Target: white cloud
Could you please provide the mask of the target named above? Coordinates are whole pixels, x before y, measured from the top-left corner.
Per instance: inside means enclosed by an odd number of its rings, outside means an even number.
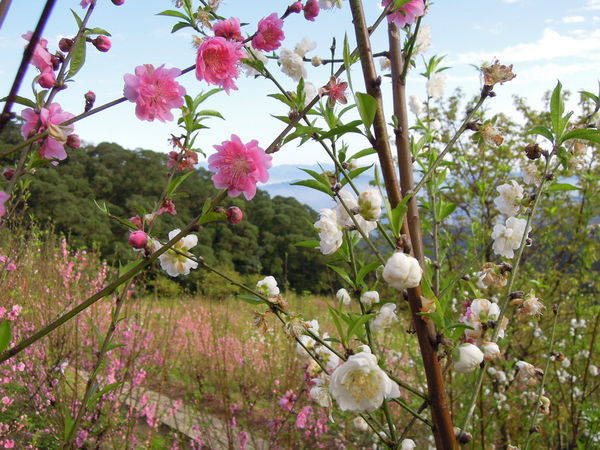
[[[584,9],[589,10],[600,10],[600,0],[587,0],[586,5],[584,8]]]
[[[543,81],[551,81],[579,74],[587,74],[600,72],[600,61],[594,61],[594,62],[574,64],[561,64],[551,63],[533,66],[523,70],[519,70],[515,80],[524,81],[532,81],[536,83]]]
[[[549,28],[544,28],[541,38],[534,42],[526,42],[508,46],[502,49],[494,51],[485,51],[471,52],[460,54],[454,63],[466,63],[470,64],[497,59],[504,63],[512,63],[547,60],[551,60],[562,57],[590,57],[596,52],[600,52],[600,30],[594,30],[584,37],[574,37],[560,34],[560,33]]]
[[[566,24],[577,23],[581,23],[585,21],[585,17],[581,16],[566,16],[562,18],[562,22]]]

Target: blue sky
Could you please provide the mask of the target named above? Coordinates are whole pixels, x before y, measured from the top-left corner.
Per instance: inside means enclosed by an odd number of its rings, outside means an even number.
[[[541,106],[542,95],[560,79],[565,87],[574,92],[580,89],[595,90],[600,69],[600,0],[456,0],[435,2],[423,22],[432,26],[433,45],[426,55],[444,54],[451,68],[448,72],[447,94],[459,85],[470,96],[480,89],[479,76],[471,66],[498,57],[502,63],[513,64],[517,79],[496,89],[499,95],[488,104],[489,110],[513,114],[511,95],[525,96],[533,106]],[[89,90],[97,92],[97,105],[122,96],[123,74],[132,72],[137,65],[149,63],[184,68],[194,64],[194,50],[191,45],[191,34],[186,31],[170,35],[173,18],[156,16],[156,12],[173,7],[170,0],[127,0],[123,6],[116,7],[108,0],[99,0],[90,25],[103,27],[112,33],[113,48],[107,53],[100,53],[90,46],[86,65],[72,85],[56,97],[64,109],[77,114],[83,110],[83,94]],[[287,114],[283,105],[265,96],[277,90],[265,79],[249,79],[241,75],[238,84],[239,90],[215,95],[206,106],[222,112],[228,121],[212,120],[212,129],[202,133],[197,141],[206,151],[235,133],[244,140],[257,139],[265,148],[283,127],[280,121],[270,118],[270,114]],[[134,116],[134,104],[125,103],[75,125],[82,140],[92,143],[111,141],[130,149],[144,148],[165,152],[170,150],[167,138],[178,131],[175,123],[141,122]],[[0,51],[3,63],[0,69],[1,95],[7,95],[20,60],[24,42],[19,36],[34,28],[45,1],[39,0],[13,1],[7,18],[0,31]],[[328,57],[332,37],[336,37],[340,54],[345,31],[353,42],[348,3],[344,0],[342,10],[323,11],[315,22],[308,22],[300,15],[292,15],[285,23],[286,40],[283,47],[292,47],[306,35],[318,43],[317,49],[307,56]],[[273,0],[252,1],[224,0],[220,9],[222,15],[239,17],[251,30],[259,19],[273,12],[281,13],[287,3]],[[69,7],[82,14],[78,0],[59,0],[44,34],[54,52],[60,37],[74,35],[75,25]],[[288,146],[275,155],[274,164],[310,164],[327,158],[311,143],[299,148]],[[189,93],[194,94],[209,88],[191,73],[179,78]],[[425,83],[416,70],[409,78],[409,93],[424,97]],[[308,80],[319,86],[327,83],[329,67],[309,71]],[[287,89],[293,90],[296,84],[279,70],[272,60],[268,65]],[[364,0],[370,22],[380,13],[379,1]],[[374,51],[384,50],[387,38],[383,27],[374,37]],[[37,71],[31,66],[26,80],[19,95],[30,96],[30,81]],[[356,90],[363,90],[358,70],[353,77]],[[358,151],[367,146],[365,142],[352,141]]]

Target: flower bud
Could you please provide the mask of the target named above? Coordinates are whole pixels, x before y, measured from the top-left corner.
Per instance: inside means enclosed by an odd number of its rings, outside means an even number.
[[[337,291],[336,296],[336,297],[339,301],[345,305],[349,305],[351,302],[351,298],[347,290],[343,288],[342,288]]]
[[[539,399],[539,412],[543,415],[549,415],[550,411],[550,406],[551,402],[550,401],[547,397],[543,396],[542,395]]]
[[[453,353],[454,369],[458,372],[463,373],[467,373],[472,371],[484,361],[484,355],[480,349],[474,345],[469,343],[465,343],[457,347]]]
[[[128,241],[131,246],[137,249],[144,249],[148,242],[148,236],[144,231],[138,230],[130,233]]]
[[[96,97],[95,93],[91,91],[88,91],[84,96],[85,102],[85,106],[84,111],[86,112],[90,111],[93,107]]]
[[[76,134],[72,134],[67,137],[66,145],[73,148],[78,148],[81,146],[81,142],[79,136]]]
[[[422,271],[418,261],[414,258],[401,252],[395,252],[388,260],[385,266],[382,274],[385,281],[396,289],[400,290],[417,287],[421,281]]]
[[[313,67],[318,67],[322,64],[322,60],[317,56],[313,56],[311,59],[311,63]]]
[[[2,174],[6,180],[11,180],[13,177],[15,173],[15,169],[13,168],[5,168],[2,173]]]
[[[92,43],[97,49],[98,50],[102,52],[108,52],[110,49],[112,45],[110,40],[107,36],[101,35],[100,35],[91,41]]]
[[[60,50],[66,53],[68,53],[70,50],[74,42],[72,39],[66,38],[61,38],[59,42],[58,46]]]
[[[234,206],[230,206],[225,212],[226,216],[229,223],[236,224],[242,221],[243,219],[243,214],[242,210],[238,207]]]
[[[373,188],[369,188],[360,194],[358,201],[360,211],[360,215],[367,221],[376,221],[381,214],[382,200],[381,196],[378,190]]]
[[[370,308],[373,304],[378,303],[380,299],[379,295],[377,291],[367,291],[362,294],[360,298],[360,302],[367,308]]]
[[[289,6],[289,11],[293,13],[299,13],[302,11],[303,7],[302,2],[298,1],[296,1]]]
[[[47,69],[39,76],[38,81],[39,85],[43,88],[48,89],[53,87],[56,81],[55,76],[53,71],[49,69]]]
[[[133,216],[128,219],[128,220],[139,229],[142,229],[143,227],[143,222],[140,216]]]
[[[358,416],[353,419],[353,424],[356,429],[361,432],[368,431],[369,427],[367,423],[362,417]]]
[[[112,3],[117,6],[123,5],[125,2],[125,0],[112,0]]]
[[[501,356],[501,353],[499,348],[497,344],[489,341],[484,341],[481,347],[482,352],[483,350],[484,358],[486,361],[490,361]]]

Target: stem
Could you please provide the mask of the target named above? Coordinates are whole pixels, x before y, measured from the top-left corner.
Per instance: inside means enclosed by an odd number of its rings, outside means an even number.
[[[11,117],[11,110],[23,79],[25,75],[36,46],[37,45],[56,2],[56,0],[47,0],[46,4],[39,19],[30,41],[25,50],[19,67],[9,94],[6,101],[3,111],[0,117],[0,134]],[[3,2],[1,6],[5,14],[11,2]],[[4,15],[1,16],[3,21]]]
[[[533,436],[535,423],[539,412],[539,403],[540,399],[544,392],[544,386],[547,375],[549,369],[550,363],[552,359],[550,355],[553,349],[554,344],[555,334],[560,304],[553,308],[554,316],[551,335],[547,357],[546,365],[534,404],[534,409],[528,433],[526,440],[524,444],[524,449],[527,450],[529,447],[529,443],[532,436]]]

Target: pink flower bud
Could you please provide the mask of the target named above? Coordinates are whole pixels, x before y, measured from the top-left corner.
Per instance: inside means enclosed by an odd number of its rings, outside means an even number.
[[[243,214],[242,210],[238,207],[234,206],[228,207],[225,213],[229,222],[233,224],[237,224],[243,220]]]
[[[318,0],[308,0],[304,6],[304,15],[306,19],[310,21],[314,21],[315,19],[319,14],[320,10],[320,6]]]
[[[128,219],[128,220],[139,229],[142,229],[143,227],[143,222],[140,216],[133,216]]]
[[[67,139],[66,144],[70,147],[74,148],[78,148],[81,146],[81,142],[79,136],[76,134],[72,134],[67,137]]]
[[[38,80],[39,85],[43,88],[47,89],[53,87],[55,83],[55,77],[54,72],[50,69],[45,70],[40,76]]]
[[[299,13],[302,11],[303,7],[302,3],[299,1],[292,3],[289,7],[289,11],[293,13]]]
[[[91,91],[88,91],[84,96],[85,102],[85,106],[84,111],[87,112],[93,108],[96,97],[95,93]]]
[[[117,6],[123,5],[125,2],[125,0],[112,0],[112,3]]]
[[[106,52],[110,50],[111,46],[112,45],[110,40],[107,36],[101,35],[98,36],[98,37],[92,40],[92,43],[97,49],[98,50],[102,52]]]
[[[129,237],[128,241],[131,246],[137,249],[144,249],[148,242],[148,236],[144,231],[138,230],[132,232]]]
[[[11,180],[13,177],[15,173],[15,169],[13,168],[5,168],[2,173],[2,174],[6,180]]]
[[[73,44],[73,40],[68,38],[63,38],[59,41],[58,45],[60,50],[66,53],[69,52]]]

